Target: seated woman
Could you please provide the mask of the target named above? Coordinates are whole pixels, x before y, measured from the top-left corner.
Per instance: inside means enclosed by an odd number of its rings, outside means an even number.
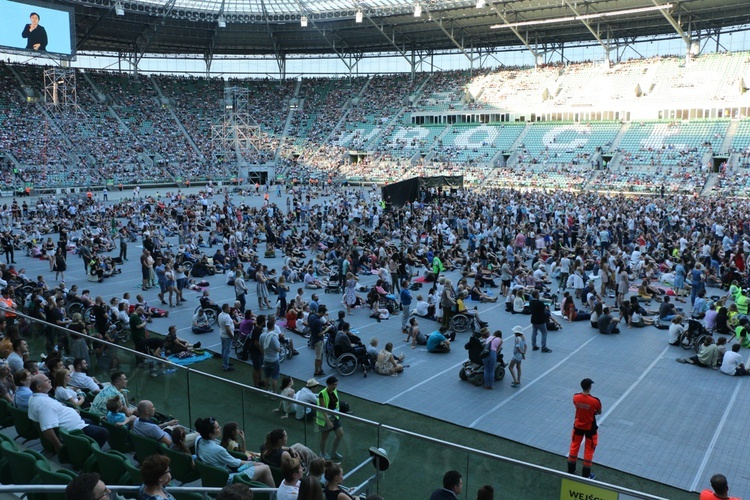
[[[175,324],[168,327],[168,333],[165,338],[163,347],[166,355],[177,354],[181,352],[192,352],[193,350],[201,347],[201,341],[193,345],[177,336],[177,330]]]
[[[524,314],[524,308],[526,303],[526,299],[524,294],[524,290],[521,288],[517,288],[514,293],[514,298],[512,304],[512,314]]]
[[[404,359],[405,355],[403,353],[398,359],[392,354],[393,344],[389,341],[378,355],[375,367],[376,372],[382,375],[391,375],[395,376],[403,371],[403,366],[398,363]]]
[[[324,498],[327,500],[353,500],[353,497],[341,487],[343,480],[343,470],[340,465],[337,464],[330,461],[325,462],[325,471],[324,475],[326,482],[324,494]]]
[[[733,333],[729,323],[728,309],[722,305],[718,310],[715,321],[715,331],[720,334],[724,334],[727,335]]]
[[[286,431],[280,427],[269,432],[266,436],[265,442],[261,447],[260,458],[262,462],[271,466],[277,467],[281,467],[281,461],[285,458],[299,458],[306,469],[311,462],[317,458],[316,454],[309,448],[304,445],[299,443],[289,446],[287,444],[288,435]]]
[[[375,318],[378,322],[389,319],[390,314],[387,308],[379,308],[379,302],[380,301],[376,300],[372,302],[371,309],[371,313],[370,317]]]
[[[483,292],[480,287],[478,279],[476,280],[470,292],[471,300],[475,301],[488,302],[497,302],[498,298],[497,296],[491,297]]]
[[[561,310],[563,315],[568,322],[589,320],[592,315],[582,310],[577,310],[575,304],[574,300],[569,291],[564,292],[564,297]]]
[[[221,446],[230,452],[236,452],[245,453],[249,459],[258,459],[260,455],[247,450],[245,440],[245,435],[243,430],[239,428],[237,422],[227,422],[224,426],[222,431]]]
[[[196,458],[200,461],[209,465],[226,469],[229,473],[229,485],[236,474],[241,474],[248,480],[259,481],[273,488],[275,485],[269,465],[233,457],[217,440],[221,434],[222,429],[218,421],[213,418],[198,418],[194,424],[196,431],[200,434],[195,443]]]
[[[69,387],[68,384],[71,378],[69,370],[63,368],[54,372],[55,398],[62,403],[66,403],[74,407],[82,407],[85,401],[85,394],[81,391],[77,391]]]

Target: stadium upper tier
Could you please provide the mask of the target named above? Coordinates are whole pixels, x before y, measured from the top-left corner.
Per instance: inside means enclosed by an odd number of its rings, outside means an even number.
[[[750,163],[750,122],[746,120],[750,104],[745,82],[750,80],[748,53],[706,55],[686,65],[684,60],[671,58],[631,61],[608,69],[591,63],[536,69],[507,69],[460,72],[402,74],[342,79],[317,78],[281,81],[130,75],[93,71],[76,71],[77,106],[54,106],[47,102],[43,67],[0,63],[0,183],[2,188],[87,186],[231,179],[239,174],[238,165],[276,165],[276,175],[304,178],[310,176],[389,181],[430,173],[463,173],[470,182],[509,186],[652,190],[663,185],[682,191],[702,191],[716,156],[728,156],[728,173],[740,178]],[[722,180],[717,189],[740,185]]]

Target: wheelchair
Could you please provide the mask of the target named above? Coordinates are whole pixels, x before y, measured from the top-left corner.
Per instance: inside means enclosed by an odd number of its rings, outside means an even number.
[[[204,310],[208,321],[208,325],[212,326],[217,323],[218,316],[219,312],[219,307],[216,305],[210,305],[204,302],[201,298],[201,304],[196,307],[193,314],[197,314],[201,309]]]
[[[688,327],[680,337],[679,342],[680,345],[683,349],[688,350],[692,349],[698,352],[703,344],[704,340],[707,336],[711,336],[711,333],[707,331],[700,321],[688,319]]]
[[[475,331],[477,326],[481,327],[482,326],[476,318],[476,317],[466,313],[456,313],[451,317],[450,324],[452,330],[458,333],[462,333],[468,331],[470,328],[472,332]]]
[[[368,372],[374,369],[374,361],[367,353],[365,346],[361,345],[356,345],[352,350],[344,352],[337,356],[336,361],[336,369],[341,376],[351,376],[360,365],[363,370],[363,374],[366,379]],[[338,352],[339,350],[334,347],[334,351]]]

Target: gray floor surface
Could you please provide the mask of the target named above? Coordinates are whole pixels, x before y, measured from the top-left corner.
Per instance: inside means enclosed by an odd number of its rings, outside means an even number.
[[[368,317],[368,311],[356,310],[348,319],[365,341],[377,335],[381,347],[391,340],[395,354],[406,353],[408,367],[398,378],[371,374],[365,378],[360,371],[340,381],[340,390],[373,401],[408,409],[559,454],[562,462],[567,454],[574,413],[571,396],[580,390],[579,381],[588,376],[595,381],[592,392],[603,404],[595,463],[688,490],[708,488],[710,476],[718,471],[728,476],[733,496],[750,496],[750,475],[746,470],[742,454],[750,442],[744,417],[750,412],[750,394],[745,389],[746,379],[726,376],[717,371],[676,363],[675,358],[695,353],[667,345],[667,332],[650,327],[639,329],[622,328],[621,335],[602,336],[592,329],[588,322],[564,323],[563,330],[549,333],[548,344],[553,353],[529,352],[523,364],[522,386],[511,389],[509,373],[491,392],[458,379],[459,369],[468,356],[463,348],[469,334],[460,334],[449,354],[429,354],[423,346],[412,351],[400,331],[400,316],[378,323]],[[89,288],[106,299],[130,291],[132,299],[140,292],[139,243],[131,243],[123,272],[98,284],[85,281],[82,261],[72,254],[68,260],[67,284],[77,283],[80,289]],[[170,309],[170,318],[155,319],[149,328],[164,334],[171,323],[177,325],[179,336],[213,350],[221,348],[217,331],[197,336],[190,331],[190,320],[198,302],[199,293],[186,290],[187,303]],[[500,329],[504,332],[506,361],[510,358],[513,325],[525,326],[527,342],[531,343],[529,316],[507,314],[501,299],[498,303],[478,305],[482,318],[490,323],[490,330]],[[282,364],[282,373],[304,380],[313,376],[313,353],[302,338],[289,333],[301,354]],[[51,287],[56,283],[47,263],[16,254],[17,268],[25,267],[29,276],[44,274]],[[218,303],[234,301],[233,288],[224,285],[225,275],[209,277],[212,298]],[[341,309],[341,296],[319,292],[320,300],[335,312]],[[255,282],[249,282],[248,308],[256,308]],[[271,268],[281,269],[282,259],[278,251],[276,259],[262,259]],[[159,305],[155,288],[145,293],[152,306]],[[436,330],[436,322],[421,321],[423,331]],[[260,206],[263,198],[250,196],[245,202]],[[362,284],[375,284],[374,276],[363,276]],[[270,201],[286,206],[273,192]],[[290,299],[299,285],[291,284]],[[447,273],[456,283],[459,273]],[[418,292],[427,295],[427,284]],[[325,365],[327,375],[334,372]]]

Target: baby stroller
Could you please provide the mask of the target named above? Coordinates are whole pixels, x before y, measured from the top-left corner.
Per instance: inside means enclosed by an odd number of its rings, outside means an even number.
[[[338,271],[334,271],[332,270],[325,285],[324,289],[324,293],[342,293],[342,282],[338,273]]]
[[[471,382],[478,387],[484,385],[484,366],[481,355],[484,346],[479,338],[479,334],[474,334],[464,346],[469,354],[469,360],[464,362],[459,372],[459,376],[461,380]],[[499,350],[497,353],[497,363],[495,368],[494,377],[495,381],[500,381],[504,378],[506,365],[503,360],[503,356]]]

